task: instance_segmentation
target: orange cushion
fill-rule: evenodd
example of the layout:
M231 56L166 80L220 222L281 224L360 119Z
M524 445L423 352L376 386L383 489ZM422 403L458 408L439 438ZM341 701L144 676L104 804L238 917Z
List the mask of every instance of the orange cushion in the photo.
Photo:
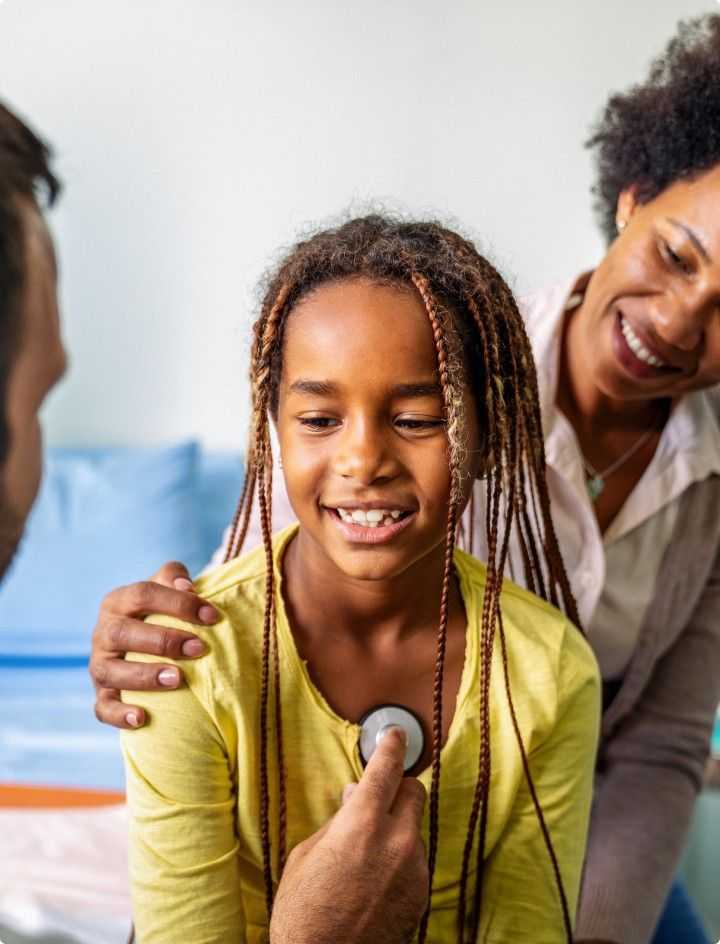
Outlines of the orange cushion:
M0 784L0 808L60 808L105 806L119 804L125 801L125 793L110 791L5 784Z

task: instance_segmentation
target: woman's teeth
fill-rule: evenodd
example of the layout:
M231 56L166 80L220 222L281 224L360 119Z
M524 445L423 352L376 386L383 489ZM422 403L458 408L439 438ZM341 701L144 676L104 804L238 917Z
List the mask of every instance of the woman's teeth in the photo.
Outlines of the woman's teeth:
M627 343L630 348L638 359L650 365L658 368L667 366L666 364L650 352L642 343L623 316L621 314L621 329Z
M392 524L402 516L403 512L399 510L373 509L366 511L358 509L350 509L337 508L338 515L344 522L352 524L358 524L367 527L376 528L380 526L387 526Z

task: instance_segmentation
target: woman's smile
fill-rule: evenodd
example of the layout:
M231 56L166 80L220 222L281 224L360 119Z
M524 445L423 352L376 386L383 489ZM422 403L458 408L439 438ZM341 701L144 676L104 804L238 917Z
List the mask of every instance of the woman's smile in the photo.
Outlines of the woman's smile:
M650 340L644 331L630 322L619 309L613 321L612 343L614 352L621 366L634 378L641 380L667 377L674 374L679 377L686 373L681 366L675 366L663 358L663 353Z

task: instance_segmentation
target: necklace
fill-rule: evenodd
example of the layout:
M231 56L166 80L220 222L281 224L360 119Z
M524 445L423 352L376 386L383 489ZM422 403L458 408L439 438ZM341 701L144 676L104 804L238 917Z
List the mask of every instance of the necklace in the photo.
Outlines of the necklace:
M622 455L609 466L600 472L582 455L582 461L587 478L586 487L591 501L595 502L605 488L607 478L615 472L631 458L658 430L652 428L646 432Z

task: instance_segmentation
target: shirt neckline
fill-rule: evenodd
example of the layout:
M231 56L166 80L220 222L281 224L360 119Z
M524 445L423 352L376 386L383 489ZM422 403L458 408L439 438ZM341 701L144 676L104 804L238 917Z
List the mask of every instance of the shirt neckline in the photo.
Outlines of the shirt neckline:
M363 771L359 757L358 742L361 729L359 725L344 718L331 707L320 690L311 679L306 663L300 656L288 621L282 593L283 578L282 571L282 561L289 545L299 531L300 525L296 523L277 536L273 557L274 561L277 627L280 654L285 665L290 671L319 716L336 731L346 743L354 743L353 756L359 774ZM473 631L478 619L476 595L463 561L455 549L454 562L467 617L464 660L454 713L445 743L441 749L441 763L446 762L460 736L470 702L470 695L477 662L477 632ZM429 789L432 772L430 764L416 776Z

